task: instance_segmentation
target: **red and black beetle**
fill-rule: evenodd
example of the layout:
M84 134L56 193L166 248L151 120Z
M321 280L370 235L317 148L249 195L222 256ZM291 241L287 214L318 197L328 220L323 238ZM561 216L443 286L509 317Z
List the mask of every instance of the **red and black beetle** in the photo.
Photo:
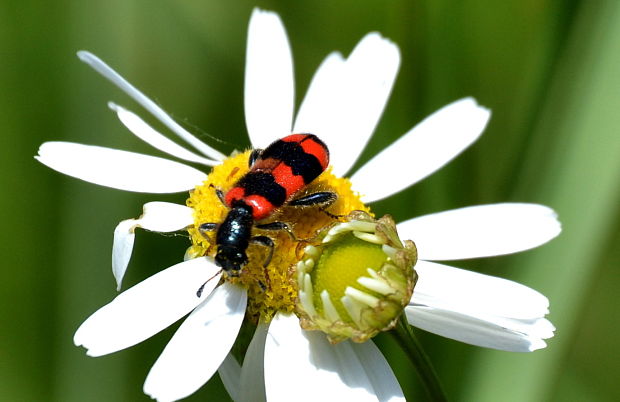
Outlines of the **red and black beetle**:
M316 192L295 200L294 196L323 172L329 164L329 152L327 146L314 134L292 134L276 141L263 150L257 149L252 152L249 159L250 171L240 178L234 186L224 194L221 190L216 189L219 198L230 210L222 223L203 223L200 227L201 232L216 231L216 242L217 248L215 263L230 275L237 276L242 268L248 261L246 251L250 243L256 243L270 248L270 252L264 264L265 268L269 263L273 254L274 242L267 236L252 236L252 227L267 230L286 230L292 233L285 222L256 223L274 214L276 210L284 205L293 206L307 206L316 205L325 209L338 198L334 192Z

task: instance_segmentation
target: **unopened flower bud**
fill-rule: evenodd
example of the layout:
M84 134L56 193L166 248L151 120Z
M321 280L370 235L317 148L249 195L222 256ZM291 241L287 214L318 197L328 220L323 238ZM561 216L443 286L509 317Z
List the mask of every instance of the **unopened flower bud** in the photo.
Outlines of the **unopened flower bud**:
M323 229L313 244L306 247L303 256L297 265L297 277L299 288L299 300L296 307L303 328L310 330L320 330L326 333L331 342L335 343L349 338L356 342L364 342L378 333L392 328L410 300L417 278L414 268L417 258L416 247L412 241L400 241L393 220L388 214L377 221L363 211L354 211L342 222L335 223Z

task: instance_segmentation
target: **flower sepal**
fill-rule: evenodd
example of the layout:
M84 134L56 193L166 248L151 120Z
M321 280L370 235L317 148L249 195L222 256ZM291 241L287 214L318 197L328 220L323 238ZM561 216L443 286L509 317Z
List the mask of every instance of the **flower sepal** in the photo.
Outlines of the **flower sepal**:
M417 251L414 243L409 240L402 242L398 236L393 219L388 215L376 220L363 211L354 211L340 221L323 228L313 243L305 248L304 254L297 265L297 279L299 287L298 313L302 327L307 330L321 330L333 344L350 338L355 342L364 342L381 332L393 328L411 298L417 277L414 267L417 260Z

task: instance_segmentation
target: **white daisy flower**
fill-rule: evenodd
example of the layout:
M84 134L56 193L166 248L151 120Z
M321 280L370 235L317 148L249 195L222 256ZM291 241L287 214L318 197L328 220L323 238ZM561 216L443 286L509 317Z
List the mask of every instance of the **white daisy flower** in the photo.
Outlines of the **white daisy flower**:
M131 111L110 103L122 123L134 134L156 148L176 158L214 168L209 175L185 164L147 155L96 146L52 141L41 145L37 159L57 171L93 183L123 190L153 193L192 192L187 206L163 202L146 203L141 217L120 222L114 233L113 272L119 287L131 256L136 227L158 232L189 231L193 242L185 259L125 291L88 318L75 333L74 342L85 347L91 357L113 353L147 339L189 313L149 372L144 387L145 393L160 401L178 400L195 392L218 370L233 400L301 400L339 399L372 400L404 400L403 393L387 361L372 341L357 343L347 340L333 345L321 331L303 331L291 304L297 295L279 276L295 260L294 242L282 234L271 265L281 269L269 271L270 285L284 290L277 301L267 301L264 288L228 278L219 285L222 273L210 256L210 240L198 233L200 223L219 220L226 212L208 184L229 188L247 166L247 152L229 158L195 138L148 98L91 53L79 51L78 56L138 102L197 151L191 151L164 137ZM438 170L474 142L485 128L491 113L470 98L458 100L429 116L351 175L350 180L339 178L350 170L372 134L387 102L400 62L398 47L375 32L365 36L347 58L334 51L319 67L295 118L292 56L284 28L277 14L255 9L250 20L246 66L245 101L246 123L252 147L260 148L292 132L315 132L329 146L332 166L317 183L339 190L335 214L346 213L397 193ZM432 262L509 254L536 247L558 235L561 228L553 211L541 205L510 203L469 207L415 218L398 224L399 237L416 241L419 260L415 266L419 279L405 312L410 325L469 344L509 351L529 352L545 346L543 339L553 336L553 325L543 317L548 313L548 301L542 294L517 283ZM259 317L257 328L241 366L229 353L246 314ZM294 231L310 230L300 221Z

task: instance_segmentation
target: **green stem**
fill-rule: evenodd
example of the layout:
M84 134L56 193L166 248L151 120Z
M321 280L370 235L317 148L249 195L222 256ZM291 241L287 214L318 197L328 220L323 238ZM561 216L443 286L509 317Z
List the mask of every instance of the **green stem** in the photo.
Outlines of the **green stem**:
M429 395L431 401L436 402L447 402L447 397L444 392L437 375L427 355L424 351L421 345L414 334L405 317L402 314L398 324L393 330L389 332L401 347L407 354L410 360L413 364L417 372Z

